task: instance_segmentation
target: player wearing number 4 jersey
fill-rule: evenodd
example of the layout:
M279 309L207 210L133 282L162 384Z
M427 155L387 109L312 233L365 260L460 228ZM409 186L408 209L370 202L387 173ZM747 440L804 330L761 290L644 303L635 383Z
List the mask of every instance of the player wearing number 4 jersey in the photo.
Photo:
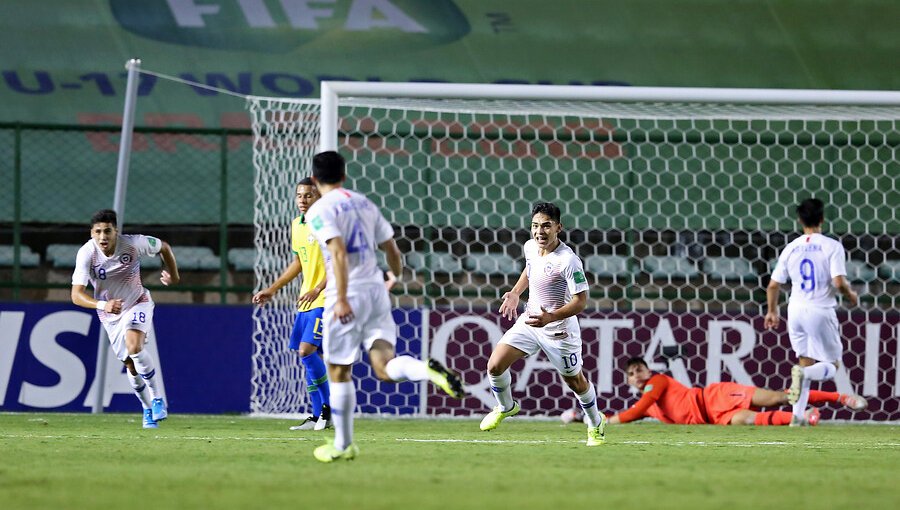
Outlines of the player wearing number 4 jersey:
M346 176L344 158L335 152L327 151L313 157L313 180L322 196L308 211L308 220L326 258L327 283L325 288L323 348L331 390L331 406L335 435L334 440L315 449L314 456L319 461L351 460L357 456L359 449L353 442L353 415L356 405L356 392L351 376L352 366L359 357L361 345L367 350L372 368L379 379L390 382L430 380L456 399L463 396L463 387L458 377L433 360L426 362L407 356L395 356L396 326L393 320L388 292L376 259L376 247L384 251L391 270L398 278L402 273L402 256L393 238L393 229L375 205L367 197L343 187Z
M562 229L560 208L550 203L539 203L534 206L531 216L531 239L523 246L527 265L512 290L504 294L500 309L501 315L510 320L516 320L520 294L527 288L529 295L525 312L504 335L492 353L488 363L488 373L492 391L499 404L480 423L481 430L493 430L506 418L518 413L521 405L512 398L509 368L518 359L543 351L567 384L577 395L588 421L588 447L604 444L606 419L598 411L594 386L585 378L582 369L582 344L579 325L576 315L585 308L588 288L581 261L570 247L560 241L558 236Z
M767 329L774 329L781 323L778 304L781 285L791 280L792 284L788 308L788 331L792 347L800 362L792 368L789 401L793 406L793 419L791 425L807 425L804 413L809 397L810 381L830 380L834 377L842 355L842 348L838 323L835 312L837 291L841 293L851 306L857 305L858 296L850 287L846 279L845 254L842 244L821 234L824 217L824 203L817 199L806 199L796 209L804 234L790 243L781 252L767 289L768 311L763 322Z
M119 235L117 229L117 217L114 210L100 210L91 219L91 239L79 249L72 279L71 299L74 304L85 308L96 309L100 320L107 332L114 353L127 367L127 376L143 408L143 428L157 428L157 422L168 417L160 379L157 375L152 356L143 349L152 325L154 306L149 291L142 286L140 271L140 257L146 255L161 255L166 268L160 279L164 285L176 284L180 279L174 255L168 244L154 237L139 235ZM94 288L93 298L85 290L88 283Z

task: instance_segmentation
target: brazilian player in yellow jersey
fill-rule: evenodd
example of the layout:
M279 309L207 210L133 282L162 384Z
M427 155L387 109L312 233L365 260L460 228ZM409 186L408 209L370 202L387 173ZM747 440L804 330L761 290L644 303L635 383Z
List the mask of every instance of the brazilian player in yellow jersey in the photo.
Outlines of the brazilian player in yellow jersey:
M272 285L253 296L254 304L263 305L269 301L276 292L302 274L302 285L297 304L298 310L288 347L298 352L305 371L307 388L312 406L311 413L298 425L291 427L292 430L322 430L331 426L331 416L329 402L330 395L326 367L319 353L322 342L322 319L324 308L324 290L326 283L326 276L324 260L320 247L305 221L305 213L320 196L318 190L309 178L303 178L296 187L296 204L301 214L291 222L291 245L293 256L292 261Z

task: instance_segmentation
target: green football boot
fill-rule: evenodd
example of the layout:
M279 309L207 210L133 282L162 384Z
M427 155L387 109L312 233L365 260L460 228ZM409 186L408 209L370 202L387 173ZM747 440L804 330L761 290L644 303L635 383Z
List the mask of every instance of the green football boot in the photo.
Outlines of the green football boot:
M596 427L588 427L587 434L587 440L586 444L588 447L599 446L605 444L605 429L607 424L607 420L604 415L601 414L601 423Z
M355 444L351 444L343 450L339 450L334 446L334 442L330 440L325 444L318 447L314 450L314 457L321 462L328 463L338 460L353 460L358 455L359 449Z
M505 418L513 416L519 413L520 409L520 404L515 401L513 407L507 411L503 411L500 405L495 406L491 412L484 417L480 424L480 429L484 431L489 431L495 429Z
M428 373L430 381L439 387L451 397L459 399L465 397L465 391L459 376L446 368L440 363L433 359L428 359L427 362Z

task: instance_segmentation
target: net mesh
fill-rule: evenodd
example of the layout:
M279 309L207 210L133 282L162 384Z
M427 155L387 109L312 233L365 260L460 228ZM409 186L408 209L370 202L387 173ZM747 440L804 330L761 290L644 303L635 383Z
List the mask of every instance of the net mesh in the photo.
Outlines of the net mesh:
M622 370L625 359L635 355L691 386L727 380L772 389L787 388L793 356L784 326L775 332L763 332L764 290L778 251L798 234L793 211L798 202L813 195L827 202L825 232L841 241L849 254L848 277L863 297L859 309L838 311L846 350L839 376L821 387L862 394L871 400L867 411L852 413L838 406L823 409L823 418L900 420L897 299L900 288L898 125L900 108L784 105L624 104L577 102L432 100L341 98L339 150L348 160L348 186L369 196L393 224L407 265L392 295L400 336L398 351L437 359L462 374L472 395L460 403L425 385L378 383L363 362L356 368L361 413L477 416L495 404L484 372L491 350L510 324L496 314L500 298L520 276L531 207L537 201L553 201L563 210L564 240L582 257L591 287L588 307L581 320L586 376L596 384L604 412L625 409L635 399ZM318 146L318 105L290 100L252 99L256 176L257 277L262 284L272 281L289 261L289 222L296 214L291 192ZM286 349L297 288L282 292L274 306L256 312L252 409L256 412L293 413L305 408L300 364ZM577 404L542 353L513 365L514 394L527 416L555 415Z

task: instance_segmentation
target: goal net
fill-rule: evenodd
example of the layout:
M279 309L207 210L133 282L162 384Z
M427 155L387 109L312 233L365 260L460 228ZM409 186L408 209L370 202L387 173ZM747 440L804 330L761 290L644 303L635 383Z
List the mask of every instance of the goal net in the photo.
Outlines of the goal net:
M348 158L348 186L369 196L392 223L407 266L392 294L400 353L435 358L462 374L471 395L455 402L426 384L377 382L365 362L356 366L359 412L394 415L480 415L494 405L485 372L490 351L511 324L498 316L499 299L520 276L532 204L550 200L562 208L563 238L582 258L591 287L588 309L580 316L586 375L596 385L602 412L621 411L635 401L622 368L629 357L642 356L654 371L665 371L688 386L729 380L771 389L787 388L793 357L784 324L775 332L763 331L765 288L779 250L798 234L794 208L804 198L817 197L827 202L825 233L840 240L848 252L848 277L861 296L861 307L837 310L846 351L837 378L821 388L862 394L871 401L868 410L854 413L834 406L823 409L824 419L900 420L900 377L898 295L900 291L900 181L897 147L900 142L900 102L878 106L845 104L826 97L827 106L814 106L815 98L793 102L771 94L769 102L705 101L677 96L640 101L399 97L403 91L378 97L333 97L321 104L288 99L250 98L255 138L257 279L265 286L290 262L289 223L297 214L293 199L294 184L309 172L311 155L330 144ZM296 413L306 409L301 364L286 346L295 311L296 286L281 293L273 306L255 311L252 412L267 414ZM527 416L554 416L577 404L542 353L513 365L513 393Z

